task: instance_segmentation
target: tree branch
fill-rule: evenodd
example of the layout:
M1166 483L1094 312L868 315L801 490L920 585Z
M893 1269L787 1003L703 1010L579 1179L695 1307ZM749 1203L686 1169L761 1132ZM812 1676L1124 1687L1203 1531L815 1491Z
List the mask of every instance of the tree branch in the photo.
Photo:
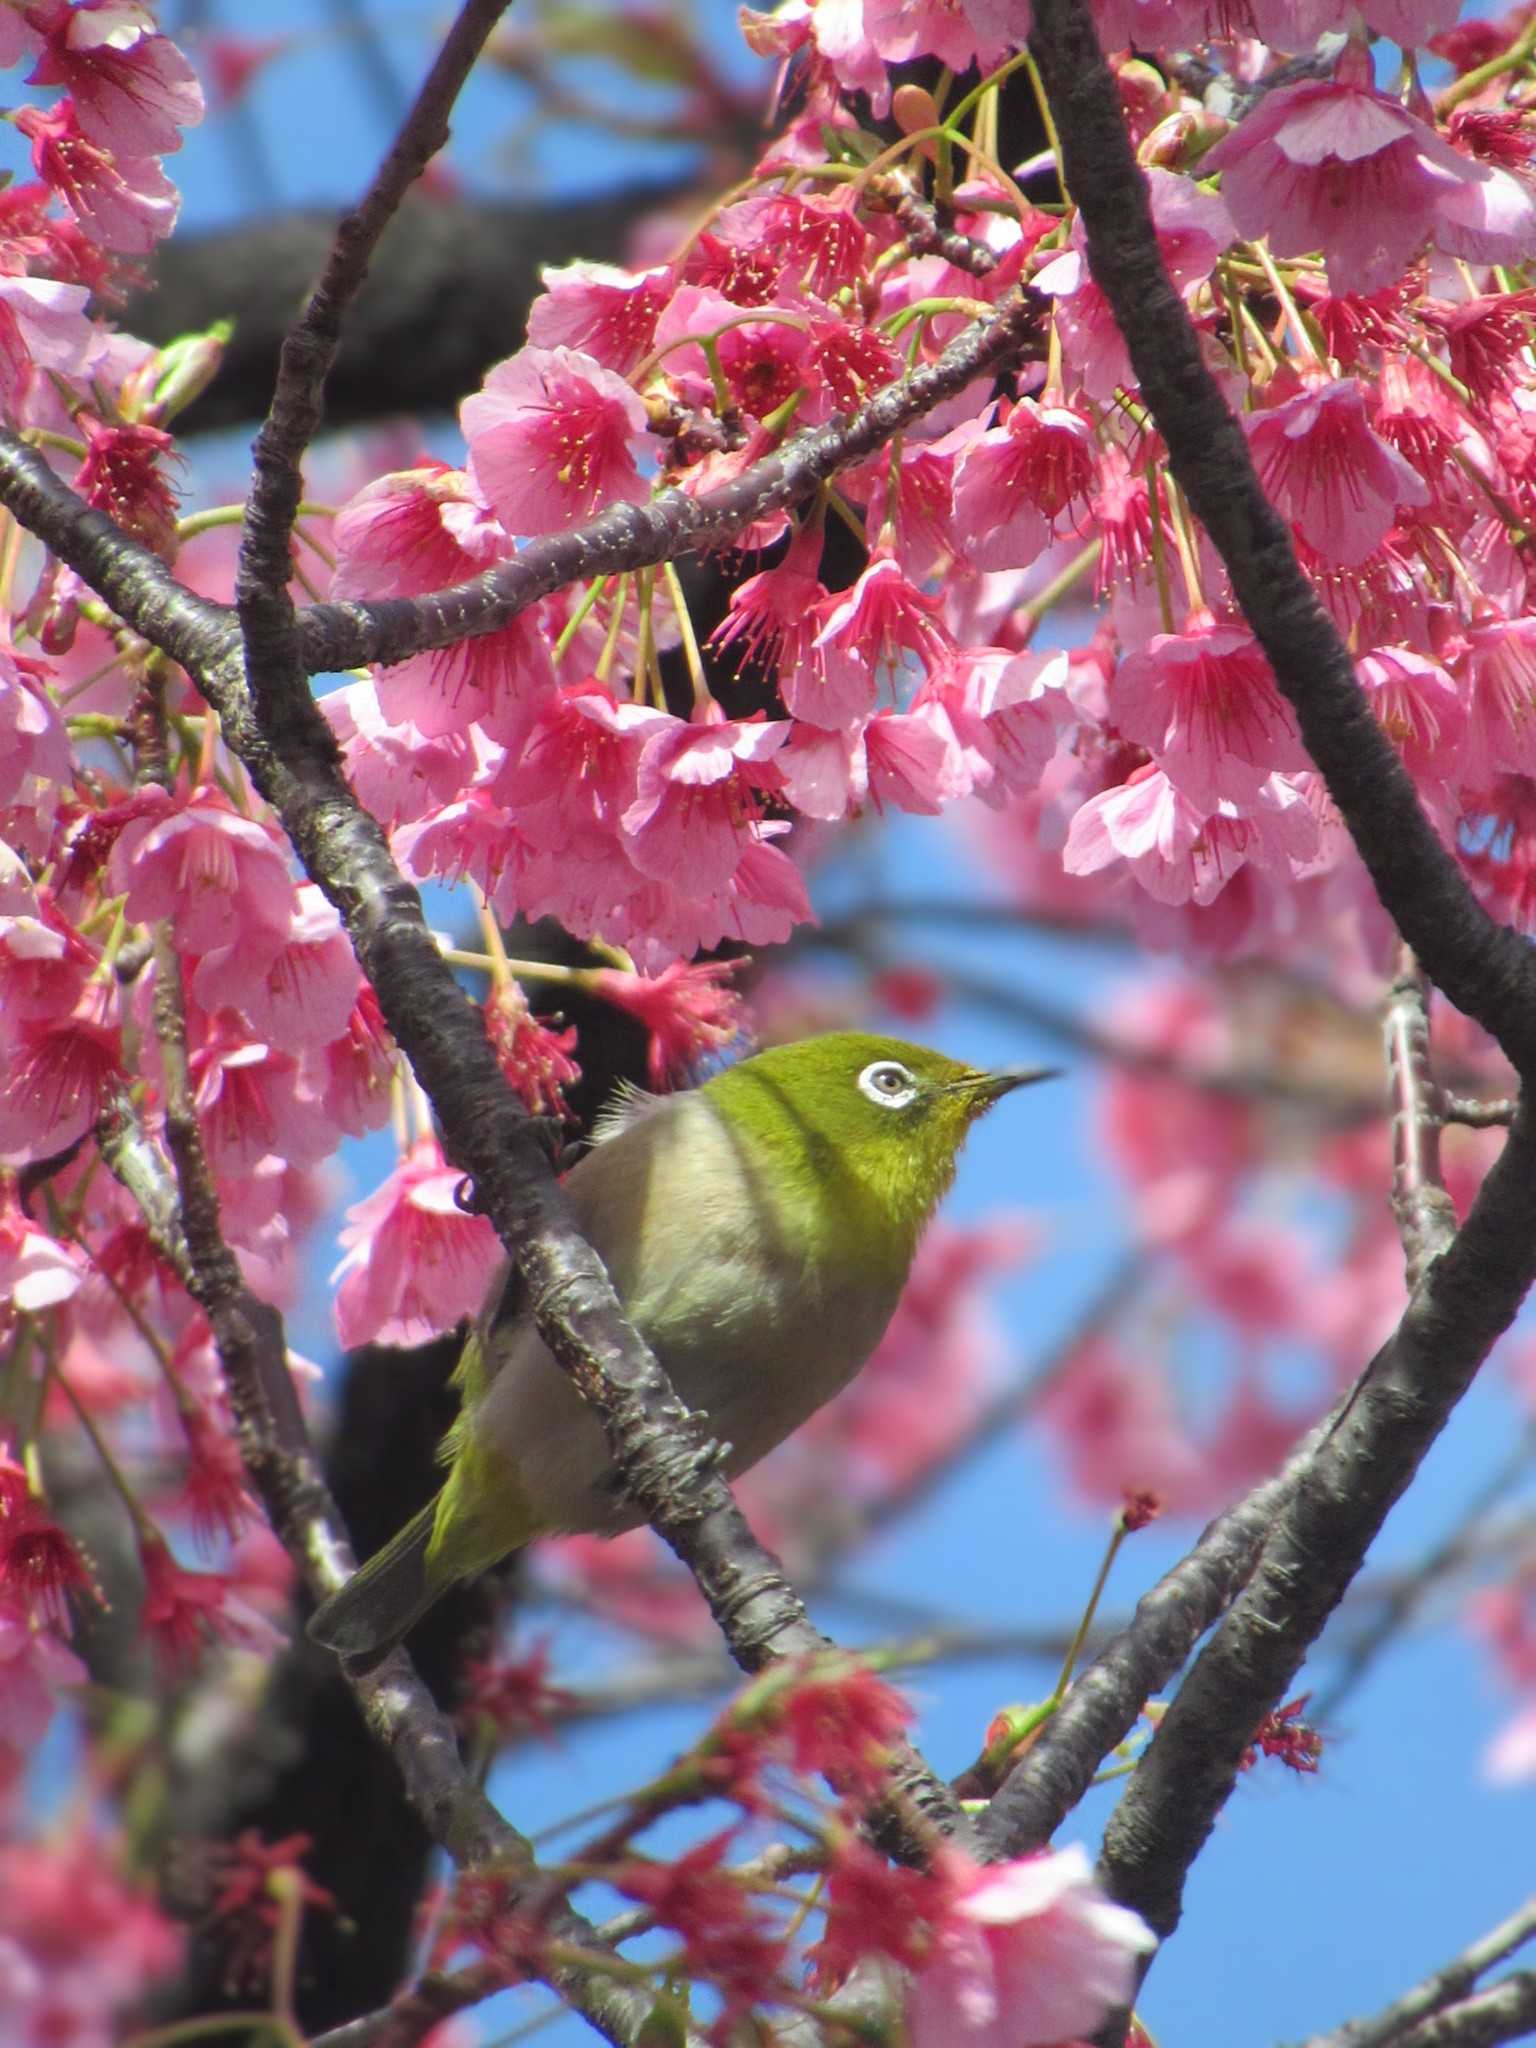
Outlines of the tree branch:
M339 768L333 735L306 692L269 731L250 701L236 632L222 608L177 602L178 585L80 500L17 438L0 433L0 499L142 633L188 667L219 718L224 737L282 823L307 872L338 910L393 1035L434 1107L448 1152L473 1181L476 1205L490 1217L518 1269L539 1332L601 1420L629 1496L692 1572L739 1665L754 1672L775 1659L828 1647L776 1562L757 1542L718 1471L698 1419L682 1406L650 1352L628 1323L599 1260L581 1235L521 1102L507 1085L477 1010L441 957L414 888L400 875L379 825L357 802ZM898 1805L909 1802L930 1826L951 1834L963 1825L958 1802L913 1750L902 1751L892 1778ZM916 1844L899 1832L894 1845L910 1856Z
M1074 1681L1066 1697L992 1799L978 1830L989 1861L1023 1855L1042 1847L1086 1793L1103 1758L1132 1731L1144 1705L1172 1679L1205 1631L1226 1611L1253 1570L1271 1524L1295 1490L1332 1422L1325 1418L1304 1440L1279 1474L1258 1486L1242 1501L1211 1522L1191 1552L1142 1597L1130 1622Z
M307 700L307 676L301 664L294 608L289 591L291 538L302 495L301 460L322 419L325 380L336 355L348 312L364 281L373 251L406 193L448 139L449 116L463 84L506 5L506 0L465 0L363 202L338 222L324 271L282 344L275 394L253 448L253 484L246 512L236 580L236 598L245 644L247 681L261 718L269 724L289 711L296 696Z
M614 504L582 527L529 541L514 558L466 583L414 598L337 602L307 607L300 616L305 665L312 675L377 662L388 663L496 630L537 600L569 584L726 547L765 515L802 501L838 470L869 457L899 432L985 373L993 372L1028 350L1040 321L1041 300L1025 289L1005 295L994 313L966 329L938 358L890 384L845 419L807 430L722 485L694 494L668 487L645 505Z
M1349 653L1297 561L1288 528L1263 495L1242 429L1205 365L1188 313L1168 278L1152 225L1146 186L1125 130L1117 89L1099 47L1085 0L1038 0L1029 45L1043 76L1061 140L1064 175L1087 233L1090 266L1125 339L1141 394L1168 449L1170 467L1226 565L1235 596L1299 721L1304 740L1388 911L1434 984L1494 1036L1522 1075L1536 1076L1536 956L1527 940L1488 916L1421 808L1412 781L1356 684Z
M1310 2037L1304 2048L1405 2048L1408 2040L1427 2048L1430 2038L1466 2044L1475 2039L1499 2040L1511 2037L1506 2034L1424 2036L1419 2024L1464 2001L1482 1976L1536 1936L1536 1900L1534 1896L1500 1925L1478 1939L1372 2018L1349 2022L1327 2034ZM1527 1984L1536 1988L1536 1978L1526 1977ZM1536 2017L1536 2006L1529 2007L1529 2017Z
M1433 2015L1399 2036L1393 2048L1497 2048L1505 2042L1528 2037L1536 2023L1536 1972L1520 1972Z
M1444 1185L1440 1159L1440 1100L1432 1072L1428 1010L1430 991L1425 975L1405 946L1389 995L1384 1022L1392 1107L1393 1175L1391 1201L1405 1255L1405 1279L1410 1296L1417 1289L1431 1262L1450 1244L1456 1229L1455 1209Z
M1273 1525L1252 1578L1172 1701L1106 1832L1100 1868L1115 1897L1134 1907L1162 1937L1179 1923L1184 1878L1232 1788L1244 1752L1264 1715L1279 1703L1392 1507L1536 1277L1536 1129L1522 1112L1453 1244L1432 1265L1393 1336L1378 1355Z

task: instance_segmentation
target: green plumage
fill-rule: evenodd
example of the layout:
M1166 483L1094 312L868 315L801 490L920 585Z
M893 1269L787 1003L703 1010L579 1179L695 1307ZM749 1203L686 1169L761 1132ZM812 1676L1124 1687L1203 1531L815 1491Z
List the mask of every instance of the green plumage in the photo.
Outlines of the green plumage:
M697 1091L660 1098L629 1090L600 1119L595 1147L566 1180L581 1228L599 1253L628 1312L687 1404L706 1411L715 1438L729 1444L728 1473L745 1471L844 1386L874 1350L894 1311L922 1230L951 1181L966 1129L1005 1091L1041 1076L1037 1071L982 1072L901 1040L844 1032L771 1049L717 1075ZM503 1311L504 1277L495 1284L456 1374L464 1407L443 1445L450 1475L435 1501L315 1613L310 1633L346 1656L377 1660L454 1580L479 1572L541 1533L587 1530L614 1535L640 1520L616 1486L601 1429L523 1314Z

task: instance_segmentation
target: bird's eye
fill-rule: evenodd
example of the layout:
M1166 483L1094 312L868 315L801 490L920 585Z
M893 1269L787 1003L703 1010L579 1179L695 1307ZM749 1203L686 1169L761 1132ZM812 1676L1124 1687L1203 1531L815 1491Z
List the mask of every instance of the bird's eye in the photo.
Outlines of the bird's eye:
M870 1064L858 1075L858 1087L865 1096L880 1107L898 1109L910 1104L917 1092L917 1084L912 1074L897 1061L883 1060Z

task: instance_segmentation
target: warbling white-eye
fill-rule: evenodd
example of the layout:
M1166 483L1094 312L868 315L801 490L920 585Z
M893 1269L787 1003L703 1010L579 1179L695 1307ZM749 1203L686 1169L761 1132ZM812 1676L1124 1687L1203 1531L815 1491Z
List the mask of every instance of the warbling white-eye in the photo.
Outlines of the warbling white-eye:
M923 1229L952 1180L968 1127L1009 1090L1048 1077L1045 1069L976 1070L931 1050L874 1034L834 1033L770 1049L718 1073L696 1090L659 1097L625 1090L597 1121L593 1150L569 1173L565 1188L627 1311L687 1405L704 1412L733 1477L751 1467L848 1383L873 1352L894 1312ZM309 1633L343 1655L377 1660L453 1582L484 1570L540 1534L585 1531L616 1535L641 1521L618 1487L600 1424L542 1343L506 1270L497 1278L455 1373L464 1405L442 1448L450 1474L435 1499L315 1612Z

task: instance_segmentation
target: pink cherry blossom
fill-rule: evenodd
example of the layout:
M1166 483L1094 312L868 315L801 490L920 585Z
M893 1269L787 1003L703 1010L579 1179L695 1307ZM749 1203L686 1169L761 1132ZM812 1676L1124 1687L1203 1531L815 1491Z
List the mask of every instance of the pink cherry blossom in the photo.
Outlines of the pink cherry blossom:
M864 0L815 0L810 12L810 29L819 56L826 61L839 85L848 93L866 93L876 118L883 118L890 106L891 83L886 65L866 31Z
M1536 205L1511 176L1463 155L1399 103L1365 83L1336 79L1280 88L1267 94L1233 132L1204 157L1202 171L1222 173L1222 193L1241 234L1267 237L1275 254L1287 257L1323 250L1333 292L1372 292L1396 281L1427 236L1449 252L1488 261L1518 261L1536 242Z
M964 789L995 808L1036 785L1055 748L1061 723L1070 713L1067 701L1068 659L1065 653L1015 653L1003 648L981 646L961 649L934 670L913 701L915 710L931 704L940 709L961 755Z
M640 399L624 380L580 350L526 348L489 371L481 391L464 400L460 413L474 479L509 532L526 535L556 532L581 523L611 502L643 503L649 494L637 465L647 446L647 417Z
M15 855L0 841L0 879L0 904L0 1051L9 1054L24 1023L39 1023L72 1012L83 995L86 979L97 963L95 953L46 896L39 899Z
M1126 738L1143 744L1196 806L1214 811L1224 797L1239 803L1256 792L1272 771L1294 772L1310 766L1291 708L1279 695L1268 661L1246 627L1218 625L1207 615L1191 621L1183 634L1155 635L1144 650L1126 656L1109 683L1108 709L1114 723Z
M684 1085L707 1057L725 1050L749 1027L743 996L725 985L738 970L740 961L671 964L654 978L609 968L594 969L590 983L593 992L643 1023L648 1033L647 1061L649 1086L655 1091Z
M608 858L628 809L636 801L639 758L652 737L680 723L644 705L620 701L607 686L590 678L558 688L541 699L522 752L508 760L492 786L492 794L516 816L520 827L534 844L546 850L580 852L585 858Z
M1013 408L1003 426L986 431L960 454L954 473L954 522L965 538L966 557L975 569L989 570L1028 566L1052 543L1058 520L1076 505L1083 514L1096 474L1093 433L1083 415L1062 406L1039 406L1026 399Z
M8 2031L19 2048L102 2048L122 2035L129 2011L181 1964L186 1935L126 1873L129 1862L120 1848L82 1815L43 1843L11 1843L0 1849L0 1978L4 1985Z
M1450 673L1427 656L1407 647L1380 647L1358 658L1355 674L1378 721L1399 750L1410 773L1422 789L1457 780L1464 771L1463 746L1468 720L1467 706Z
M141 1541L140 1559L146 1583L140 1620L149 1641L170 1671L181 1673L197 1663L209 1641L225 1642L269 1658L285 1646L286 1636L234 1590L227 1575L187 1570L178 1564L163 1540Z
M959 1890L934 1932L933 1950L915 1974L906 2017L912 2048L1046 2048L1091 2034L1110 2011L1131 2001L1137 1979L1137 1960L1155 1949L1155 1938L1136 1914L1107 1900L1094 1883L1090 1861L1081 1844L986 1868L946 1856L946 1868Z
M714 219L726 246L764 258L776 268L778 296L789 304L810 294L827 303L857 285L871 256L871 235L849 191L816 192L807 187L797 192L763 192L722 210ZM696 275L690 263L688 276Z
M888 553L875 552L851 588L819 606L811 663L783 679L782 692L786 710L827 730L873 710L882 675L894 676L910 660L924 667L949 649L950 637L941 622L939 601L919 592Z
M81 4L66 4L66 0L44 0L27 8L27 24L44 38L44 48L29 83L66 86L75 102L81 130L100 146L127 157L159 155L179 149L183 130L201 122L205 107L194 69L174 42L156 32L151 10L133 0L81 0Z
M1348 379L1319 386L1245 421L1259 478L1281 512L1290 518L1304 541L1331 567L1355 568L1386 538L1401 507L1422 507L1430 502L1430 491L1416 471L1372 431L1366 416L1363 390L1356 380Z
M799 720L793 723L790 739L775 760L786 798L805 816L830 822L840 820L860 807L868 793L868 768L861 723L828 732Z
M1042 266L1035 278L1037 288L1055 296L1054 313L1066 360L1084 392L1101 400L1111 398L1118 386L1135 384L1128 352L1105 298L1088 270L1086 236L1079 219L1073 223L1068 248ZM1143 172L1159 246L1174 288L1188 296L1209 277L1216 261L1237 235L1225 197L1203 190L1190 179L1156 167Z
M454 1198L464 1176L445 1162L435 1138L419 1139L374 1193L348 1210L340 1241L346 1254L331 1276L340 1281L335 1310L339 1340L349 1349L368 1343L416 1345L442 1334L478 1308L503 1255L488 1219L466 1213Z
M15 844L46 844L46 827L51 820L60 790L72 780L71 752L66 729L49 692L50 670L45 662L0 644L0 825Z
M293 1054L251 1036L248 1028L229 1010L207 1020L189 1055L194 1096L210 1161L220 1175L247 1172L269 1154L299 1164L311 1164L334 1149L337 1134L326 1126L303 1087L299 1062Z
M107 249L127 254L146 254L175 227L180 198L154 156L116 156L81 132L72 102L66 98L47 111L28 107L17 109L10 118L33 143L33 163L38 176L60 197L88 235Z
M318 1102L324 1119L340 1131L355 1137L386 1122L397 1055L372 987L362 983L344 1032L323 1048L306 1054L303 1063L304 1090Z
M1210 902L1242 863L1242 853L1234 840L1207 832L1210 813L1187 797L1160 768L1150 766L1136 770L1126 782L1086 801L1073 818L1061 861L1069 874L1093 874L1122 861L1154 898L1167 903Z
M920 55L931 56L954 71L963 71L975 64L983 73L995 67L1007 48L991 24L996 12L995 0L862 0L864 34L887 65L902 63ZM1015 29L1022 37L1024 26ZM823 9L817 8L818 22Z
M40 1314L72 1298L82 1284L83 1266L78 1247L55 1240L22 1211L13 1176L0 1172L0 1300L27 1314Z
M411 723L393 724L382 710L376 684L371 678L332 692L321 699L319 708L339 741L348 777L359 799L387 829L417 818L457 796L478 768L478 756L472 736L460 728L429 738Z
M717 715L690 722L667 718L648 733L636 766L636 792L622 819L636 868L658 878L687 877L689 887L710 892L727 882L746 847L745 827L757 816L756 791L776 786L773 758L790 734L786 722L736 722Z
M948 801L967 792L969 783L964 757L942 708L930 700L905 714L881 708L865 723L862 734L869 799L880 809L889 804L908 812L937 816Z
M564 1092L580 1080L580 1068L571 1056L577 1050L578 1034L574 1028L559 1029L533 1015L520 985L509 978L494 985L483 1006L487 1032L503 1074L521 1097L530 1115L572 1120Z
M751 948L782 944L798 925L815 923L802 875L794 860L768 836L788 828L777 823L761 823L751 830L739 860L724 889L710 897L692 890L671 892L636 902L640 920L624 933L623 942L646 970L653 972L678 957L689 958L731 939Z
M0 1797L9 1797L25 1765L32 1758L57 1709L62 1689L88 1683L87 1666L49 1629L39 1625L4 1605L0 1605Z
M125 894L127 916L142 922L170 919L181 947L198 955L238 941L248 948L247 959L274 955L284 941L292 915L293 887L279 842L271 828L239 813L221 791L205 785L183 798L156 795L117 837L108 865L110 887Z
M1466 708L1464 776L1473 787L1488 788L1502 770L1527 775L1536 770L1536 615L1507 619L1490 614L1467 626L1463 650L1452 664Z
M809 658L815 631L814 615L827 594L816 573L824 541L820 526L808 523L795 531L781 560L776 565L740 582L732 592L728 613L711 638L718 649L740 646L743 659L770 671L783 683L796 677Z
M496 802L485 787L473 787L457 802L446 804L392 832L391 848L404 873L421 883L435 878L450 882L470 878L499 911L508 916L515 915L522 898L523 879L533 851L525 835L513 823L509 812Z
M24 1022L15 1037L0 1086L0 1161L19 1163L51 1157L81 1138L99 1117L109 1088L123 1079L123 1048L114 990L99 980L84 987L72 1011Z
M239 1011L257 1036L269 1038L291 1050L324 1045L345 1032L359 991L359 969L337 914L315 885L305 882L296 892L289 932L269 962L258 967L241 940L210 952L196 964L191 989L198 1003L210 1013L225 1007Z
M343 506L334 524L337 562L332 591L339 597L421 594L470 581L512 554L512 539L480 499L469 476L444 464L428 464L376 480ZM427 739L460 732L472 720L501 745L520 745L541 692L553 685L554 673L541 617L535 608L497 631L417 656L377 672L374 687L380 712L389 726L411 725Z
M673 292L669 270L657 267L637 273L604 264L578 260L562 267L546 267L542 274L544 290L534 301L528 313L528 339L537 349L550 350L562 347L581 351L619 376L627 376L653 347L657 318Z
M959 458L978 436L980 422L964 423L932 442L912 437L850 475L847 486L850 497L862 497L877 517L881 507L893 506L895 561L914 584L922 585L966 557L966 531L957 521L955 502L956 471ZM896 471L894 494L889 483L893 459Z
M70 383L84 382L92 363L105 354L101 332L87 317L91 294L85 286L35 277L0 276L0 411L11 425L33 424L34 397L52 393L52 384L42 374L52 370Z

